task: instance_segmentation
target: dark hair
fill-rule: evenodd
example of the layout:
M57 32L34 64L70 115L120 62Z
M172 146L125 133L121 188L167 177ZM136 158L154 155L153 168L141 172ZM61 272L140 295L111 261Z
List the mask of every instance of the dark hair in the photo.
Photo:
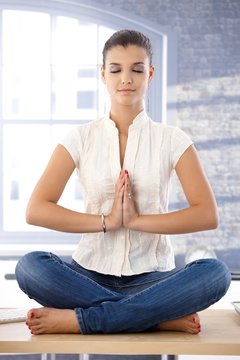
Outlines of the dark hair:
M103 66L105 66L106 55L109 50L114 47L119 45L125 47L129 45L135 45L144 48L149 57L149 62L151 66L152 64L152 57L153 53L152 50L152 46L149 38L142 33L134 30L123 29L116 32L107 40L105 44L102 52L103 58Z

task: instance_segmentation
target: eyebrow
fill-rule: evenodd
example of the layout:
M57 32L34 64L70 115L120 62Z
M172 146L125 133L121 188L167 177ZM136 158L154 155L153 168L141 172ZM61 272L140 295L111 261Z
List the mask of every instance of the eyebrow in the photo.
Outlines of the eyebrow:
M145 63L143 62L135 62L131 65L145 65ZM114 65L121 66L121 64L119 63L111 63L108 65Z

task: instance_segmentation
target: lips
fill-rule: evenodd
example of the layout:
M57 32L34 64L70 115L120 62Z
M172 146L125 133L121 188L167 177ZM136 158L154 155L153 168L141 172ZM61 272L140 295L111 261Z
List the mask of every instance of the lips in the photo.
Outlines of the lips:
M125 93L130 92L136 91L134 89L124 88L122 89L118 89L118 92L127 92Z

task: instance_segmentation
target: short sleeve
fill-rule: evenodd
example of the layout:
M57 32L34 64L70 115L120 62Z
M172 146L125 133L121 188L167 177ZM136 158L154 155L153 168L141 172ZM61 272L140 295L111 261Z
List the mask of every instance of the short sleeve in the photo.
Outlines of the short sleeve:
M63 145L69 153L71 156L77 168L79 168L79 158L82 151L83 144L82 131L81 132L82 128L81 126L77 127L76 127L71 130L60 140L59 144Z
M176 127L174 130L172 137L171 146L172 164L173 168L175 168L179 159L187 149L189 146L193 144L193 142L190 138L185 132L180 129Z

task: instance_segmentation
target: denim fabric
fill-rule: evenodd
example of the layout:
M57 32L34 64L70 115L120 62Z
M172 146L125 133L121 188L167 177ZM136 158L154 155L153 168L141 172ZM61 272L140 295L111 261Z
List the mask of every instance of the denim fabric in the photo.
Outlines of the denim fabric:
M45 252L32 252L22 257L16 267L16 277L20 287L28 296L44 306L50 307L74 309L77 316L82 334L101 333L132 332L139 332L151 330L162 322L178 318L205 309L220 299L226 292L230 284L231 278L229 270L224 263L215 259L205 259L194 261L182 269L165 272L151 272L138 275L117 277L110 275L106 275L85 269L73 261L69 264L63 261L55 255Z

